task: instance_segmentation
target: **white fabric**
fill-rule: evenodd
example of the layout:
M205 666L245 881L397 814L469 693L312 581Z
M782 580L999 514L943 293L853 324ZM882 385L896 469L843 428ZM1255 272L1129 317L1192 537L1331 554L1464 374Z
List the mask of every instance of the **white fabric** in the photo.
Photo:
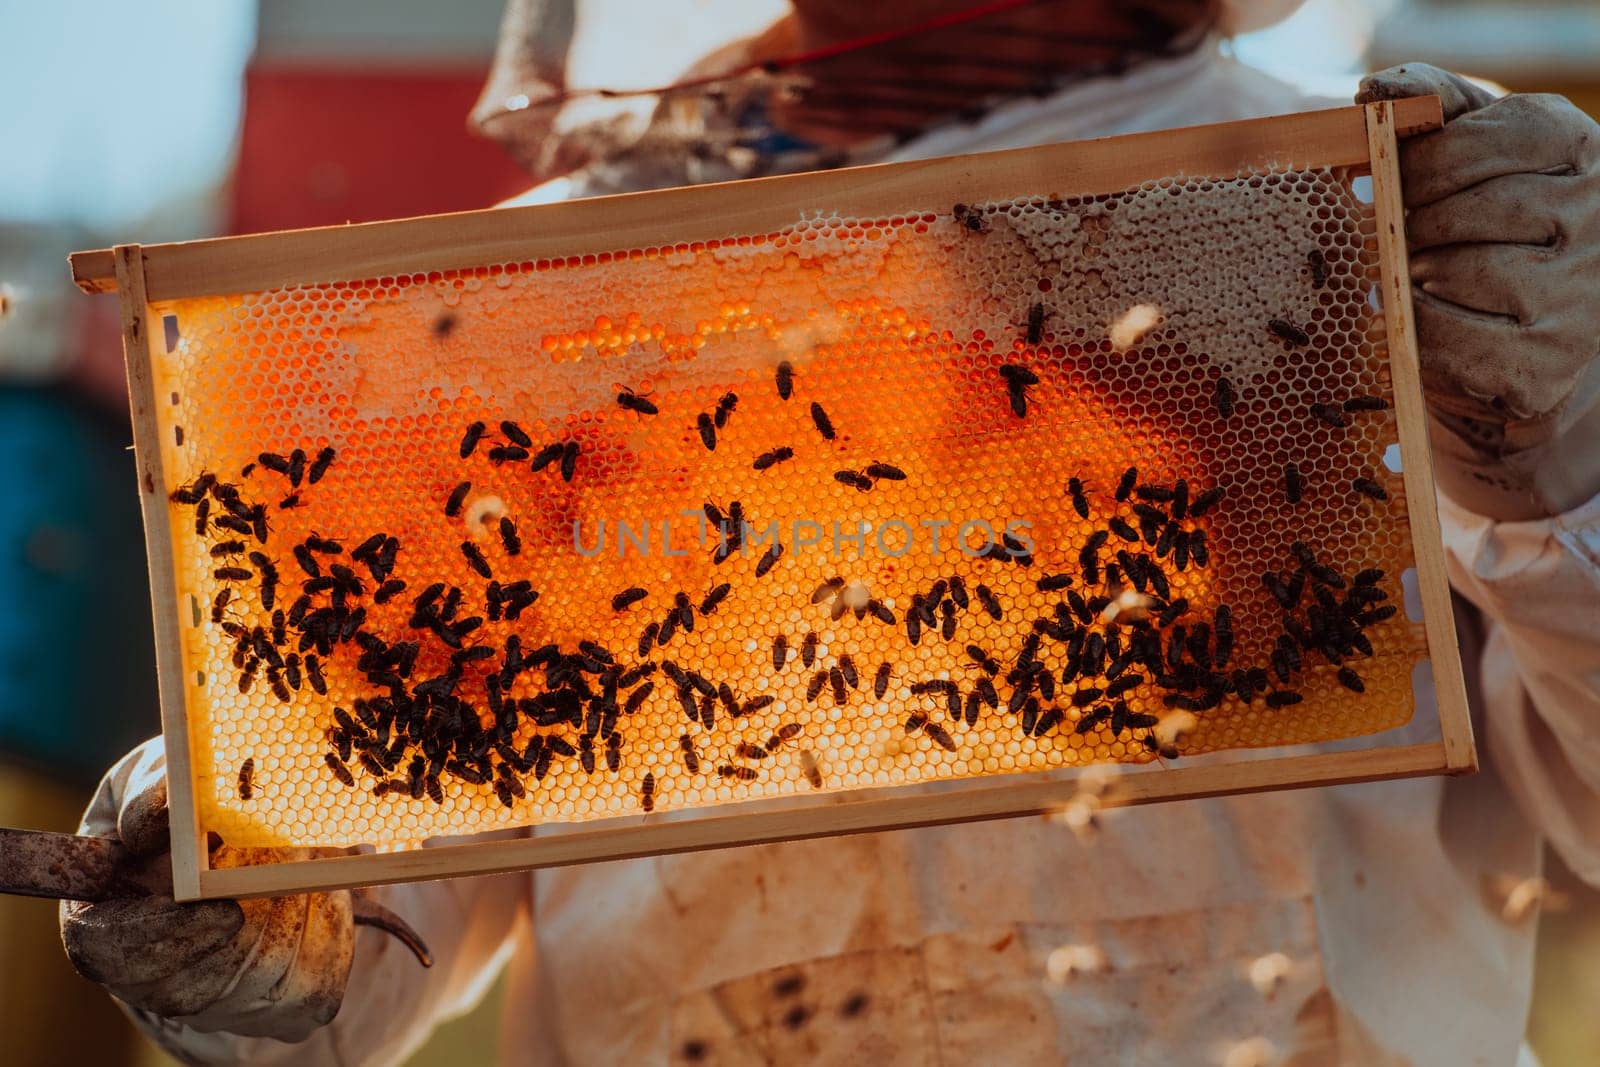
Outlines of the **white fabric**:
M1261 1036L1295 1065L1510 1065L1518 1060L1531 980L1533 924L1507 925L1486 885L1538 875L1541 830L1589 879L1600 881L1600 741L1600 502L1548 522L1494 526L1442 501L1452 579L1475 604L1457 611L1468 681L1481 716L1485 771L1470 778L1417 780L1171 804L1112 813L1093 841L1036 818L796 843L388 889L384 901L419 927L442 961L427 977L391 945L364 931L343 1013L312 1041L297 1047L192 1035L186 1045L197 1057L301 1064L390 1062L471 998L508 949L514 951L503 1048L506 1064L702 1062L1219 1064L1233 1042ZM1296 110L1316 103L1210 50L994 114L961 141L950 135L905 147L899 157L1001 147ZM1065 943L1093 946L1106 965L1055 986L1044 979L1049 951ZM1274 997L1262 997L1245 976L1249 961L1283 951L1293 964Z

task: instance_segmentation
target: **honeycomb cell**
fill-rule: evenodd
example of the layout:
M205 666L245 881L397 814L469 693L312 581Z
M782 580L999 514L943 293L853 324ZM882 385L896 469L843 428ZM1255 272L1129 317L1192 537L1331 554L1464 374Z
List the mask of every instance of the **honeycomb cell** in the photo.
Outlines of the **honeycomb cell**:
M237 847L414 846L428 837L803 794L1329 740L1396 727L1412 715L1411 669L1427 652L1420 630L1398 611L1400 574L1412 563L1403 484L1381 461L1395 435L1371 213L1341 170L1153 181L1116 195L914 206L891 218L853 218L822 210L777 233L162 303L151 313L177 316L180 341L155 359L160 415L167 462L190 730L202 824ZM1180 710L1195 721L1179 740L1158 740L1157 721ZM1304 472L1298 503L1285 492L1288 464Z

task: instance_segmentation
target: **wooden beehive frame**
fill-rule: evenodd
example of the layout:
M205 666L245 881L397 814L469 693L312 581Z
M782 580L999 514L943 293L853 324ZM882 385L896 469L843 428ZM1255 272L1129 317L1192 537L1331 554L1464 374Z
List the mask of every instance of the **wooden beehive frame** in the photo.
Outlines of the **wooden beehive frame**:
M1060 806L1077 790L1071 776L1040 774L977 782L945 792L886 788L817 804L755 802L726 812L683 819L627 817L551 835L229 869L210 869L194 791L181 661L175 573L150 362L149 304L164 300L257 291L316 281L452 269L593 250L597 233L613 248L700 240L782 227L819 202L871 216L926 199L979 201L1031 194L1046 186L1061 197L1116 192L1168 174L1224 177L1273 166L1342 167L1371 172L1387 341L1411 531L1439 716L1440 739L1431 743L1196 765L1124 776L1118 804L1475 770L1476 756L1457 650L1438 524L1411 308L1396 139L1441 125L1439 100L1427 97L1252 121L986 154L501 210L156 246L125 245L71 256L74 279L86 292L119 292L154 607L164 735L167 741L175 895L181 900L246 896L474 874L830 835L1034 814Z

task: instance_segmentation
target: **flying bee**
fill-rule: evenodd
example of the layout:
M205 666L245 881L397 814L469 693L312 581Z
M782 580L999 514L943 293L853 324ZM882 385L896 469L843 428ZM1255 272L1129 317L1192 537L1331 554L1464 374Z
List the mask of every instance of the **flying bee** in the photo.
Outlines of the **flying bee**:
M844 580L836 576L825 581L814 590L811 599L811 604L819 604L836 596L844 586Z
M736 408L738 401L737 395L731 391L724 394L719 400L714 410L713 417L713 422L716 429L724 428L729 417Z
M1080 518L1088 519L1089 515L1089 506L1084 491L1084 485L1081 479L1075 476L1069 479L1068 486L1068 492L1074 509Z
M813 402L810 407L810 413L817 430L825 440L831 441L836 438L836 431L828 415L819 403Z
M701 442L708 451L714 451L717 443L715 426L712 416L702 411L697 417L696 423Z
M775 383L777 392L781 399L785 400L789 399L793 392L794 369L790 361L783 361L778 364L775 373Z
M823 780L819 764L813 753L808 749L801 752L800 757L803 774L813 789L822 789Z
M616 396L616 403L624 409L645 415L653 415L658 414L659 410L658 406L644 396L627 387L621 387Z
M1276 336L1294 346L1303 346L1309 344L1310 336L1304 329L1284 319L1274 318L1268 320L1268 328Z
M752 465L754 470L761 471L792 458L795 452L791 447L784 446L764 452L755 459Z
M239 799L245 801L251 800L253 795L254 757L248 757L242 763L239 769L237 786Z

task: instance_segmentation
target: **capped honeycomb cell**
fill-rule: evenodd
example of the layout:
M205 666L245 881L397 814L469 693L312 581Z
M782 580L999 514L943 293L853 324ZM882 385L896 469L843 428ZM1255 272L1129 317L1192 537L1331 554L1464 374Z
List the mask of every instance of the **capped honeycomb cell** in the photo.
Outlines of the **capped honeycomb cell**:
M1427 653L1422 631L1400 611L1400 575L1413 564L1404 488L1383 458L1396 441L1371 211L1340 168L1153 181L1114 195L915 205L887 218L815 213L786 228L703 241L162 302L149 309L168 326L154 356L179 589L188 722L202 826L237 847L413 846L430 837L803 794L1323 741L1394 728L1412 716L1412 670Z

